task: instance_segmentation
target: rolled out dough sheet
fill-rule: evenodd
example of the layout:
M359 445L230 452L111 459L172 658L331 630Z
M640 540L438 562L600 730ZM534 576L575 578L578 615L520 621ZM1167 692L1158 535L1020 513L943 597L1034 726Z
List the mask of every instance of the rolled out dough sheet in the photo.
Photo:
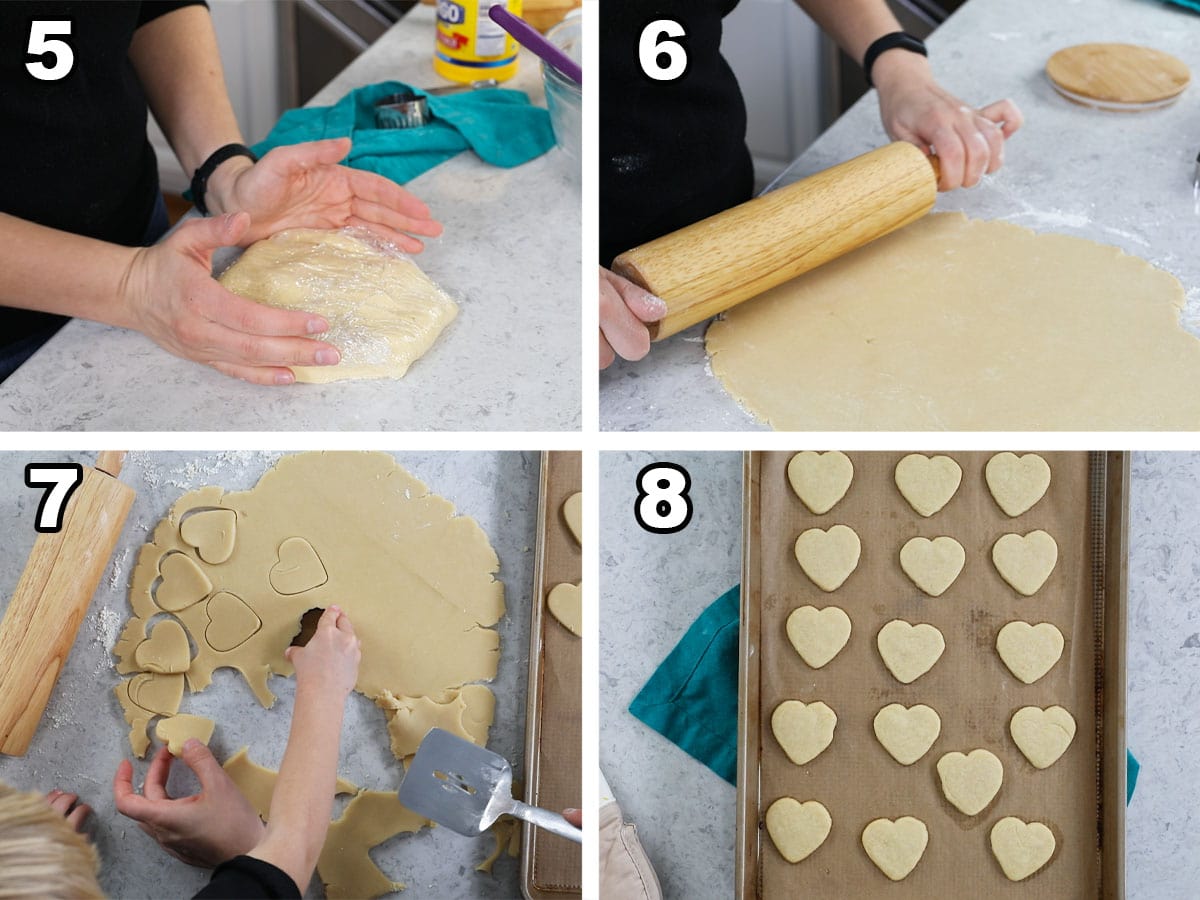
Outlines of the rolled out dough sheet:
M733 309L707 330L707 348L714 374L747 410L779 430L1194 430L1200 427L1200 341L1182 329L1179 320L1185 293L1175 277L1113 247L1070 236L1041 234L1005 222L972 220L959 213L934 214Z
M412 363L426 353L442 331L457 316L457 305L404 254L376 243L370 236L351 229L332 231L293 228L256 243L220 276L221 284L234 293L268 305L320 314L330 323L328 332L318 337L337 347L343 357L337 366L292 367L297 381L316 383L356 379L403 377Z

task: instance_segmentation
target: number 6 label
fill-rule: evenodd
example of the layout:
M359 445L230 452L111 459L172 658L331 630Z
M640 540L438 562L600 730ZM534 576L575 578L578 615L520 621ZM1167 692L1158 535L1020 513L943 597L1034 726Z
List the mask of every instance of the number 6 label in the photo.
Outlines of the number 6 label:
M688 525L692 516L693 508L689 493L691 481L687 470L677 464L660 462L648 465L641 470L637 479L638 495L634 511L636 522L646 531L658 534L670 534L680 531Z
M664 36L674 38L686 37L686 30L676 21L665 19L652 21L643 30L640 37L638 50L639 62L644 73L650 78L657 81L673 81L682 76L687 70L688 60L685 48L676 40L661 40ZM663 66L660 61L664 55L667 63Z

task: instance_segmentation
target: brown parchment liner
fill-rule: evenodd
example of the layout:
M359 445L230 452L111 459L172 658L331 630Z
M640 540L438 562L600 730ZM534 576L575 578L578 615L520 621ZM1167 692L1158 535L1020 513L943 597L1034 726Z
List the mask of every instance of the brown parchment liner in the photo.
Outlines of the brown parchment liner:
M748 825L742 848L757 846L758 895L767 898L963 897L1096 898L1100 890L1100 763L1096 711L1103 654L1097 652L1102 628L1094 617L1088 453L1042 453L1053 473L1050 488L1039 504L1011 519L993 501L983 475L990 453L948 453L964 470L959 491L942 510L926 520L913 511L895 486L893 472L903 453L849 453L856 472L845 498L823 516L811 515L792 491L785 475L790 451L759 455L758 520L746 522L749 594L759 596L759 706L747 710L743 728L756 734L760 751L757 837ZM966 817L944 800L935 766L942 753L989 748L1004 765L1004 783L992 804L976 817ZM825 593L807 579L794 557L794 541L804 529L845 523L858 533L863 547L858 567L837 592ZM807 859L792 866L778 854L761 820L771 802L782 796L821 801L834 822L827 841ZM1054 622L1067 640L1061 660L1037 683L1025 686L1008 671L995 652L995 635L1006 622ZM770 729L770 713L782 700L825 701L839 717L832 744L807 766L795 766L785 755ZM933 624L943 633L947 648L934 668L910 685L900 684L883 665L874 642L880 628L894 618ZM918 866L903 882L890 882L865 855L859 838L872 819L913 815L926 823L930 841ZM1070 747L1052 767L1039 771L1027 762L1008 734L1009 717L1022 705L1062 705L1076 718L1077 733ZM1060 547L1058 563L1042 589L1025 599L1001 579L991 560L991 547L1002 534L1049 531ZM1007 815L1048 824L1058 844L1050 864L1021 883L1008 882L990 850L990 826ZM874 713L891 702L929 705L940 714L943 729L929 752L912 766L901 766L879 745L872 728ZM784 622L792 609L805 605L843 607L853 622L848 646L821 670L809 669L788 641ZM929 598L913 585L899 566L899 548L911 537L953 536L967 551L963 572L940 598Z
M555 811L582 807L581 785L582 765L581 709L582 693L582 641L558 622L545 604L552 587L562 582L579 583L582 575L582 551L563 518L562 505L569 496L581 490L581 455L577 452L550 451L543 454L531 631L526 753L527 802ZM582 893L581 845L525 824L523 832L522 873L525 895L532 898L577 896Z

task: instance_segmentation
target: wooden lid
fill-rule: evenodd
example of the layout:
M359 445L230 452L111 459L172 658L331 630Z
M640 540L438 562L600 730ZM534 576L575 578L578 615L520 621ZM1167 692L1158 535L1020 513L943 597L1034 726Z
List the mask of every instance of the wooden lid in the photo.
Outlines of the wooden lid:
M1175 57L1149 47L1116 43L1089 43L1066 48L1055 53L1047 62L1046 74L1056 89L1067 98L1079 103L1104 108L1132 110L1156 108L1173 102L1189 83L1191 76L1186 65Z

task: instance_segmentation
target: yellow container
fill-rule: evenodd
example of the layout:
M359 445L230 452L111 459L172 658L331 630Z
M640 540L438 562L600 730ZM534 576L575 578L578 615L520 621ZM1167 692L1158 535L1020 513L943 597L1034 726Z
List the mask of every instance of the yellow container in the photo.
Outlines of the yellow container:
M518 46L515 40L488 17L488 10L495 5L505 7L512 14L520 16L522 12L522 0L437 0L436 38L433 63L436 72L446 79L466 83L484 79L507 80L516 74L518 63Z

